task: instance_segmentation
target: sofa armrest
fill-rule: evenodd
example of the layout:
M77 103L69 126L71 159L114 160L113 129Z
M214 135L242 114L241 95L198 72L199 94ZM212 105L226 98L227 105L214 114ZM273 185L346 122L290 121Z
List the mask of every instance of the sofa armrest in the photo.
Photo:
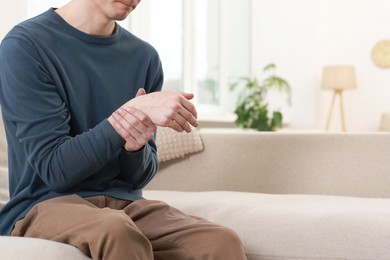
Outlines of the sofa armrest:
M165 190L192 191L225 190L267 193L296 194L320 194L371 197L390 197L390 162L389 158L390 140L390 133L288 133L274 132L270 133L237 131L214 131L205 129L201 131L202 140L205 148L203 152L182 158L162 163L158 174L146 189Z

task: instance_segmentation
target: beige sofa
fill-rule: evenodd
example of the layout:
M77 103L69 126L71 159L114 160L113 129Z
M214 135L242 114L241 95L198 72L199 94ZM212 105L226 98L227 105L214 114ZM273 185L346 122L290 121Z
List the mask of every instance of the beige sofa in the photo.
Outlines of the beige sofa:
M148 186L144 193L146 198L163 200L190 214L201 216L235 229L243 241L248 259L390 259L390 174L390 134L386 133L350 134L304 133L261 133L237 130L216 130L204 129L199 131L204 150L162 163L158 175ZM45 260L50 259L87 259L75 248L53 242L34 239L22 238L0 237L0 259L20 260L33 259Z

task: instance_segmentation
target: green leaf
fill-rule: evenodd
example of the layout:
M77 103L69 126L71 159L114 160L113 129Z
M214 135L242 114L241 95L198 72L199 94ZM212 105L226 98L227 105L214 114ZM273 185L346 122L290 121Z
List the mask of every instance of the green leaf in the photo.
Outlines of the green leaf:
M282 126L282 122L283 118L282 113L278 111L274 111L273 114L271 122L271 129L274 130L276 128L278 128Z
M272 70L276 68L276 65L272 63L271 63L267 65L263 68L263 72L266 72Z
M263 68L263 72L267 75L264 79L260 81L256 78L250 79L252 78L244 77L240 78L235 82L230 85L232 90L236 89L239 85L243 88L240 94L235 111L237 116L236 123L239 127L256 129L260 131L272 131L281 126L283 117L281 112L277 111L272 112L272 116L270 119L268 110L267 95L268 91L272 90L276 90L287 94L287 100L289 105L291 105L291 87L287 81L283 78L273 74L272 71L276 69L276 64L270 63Z

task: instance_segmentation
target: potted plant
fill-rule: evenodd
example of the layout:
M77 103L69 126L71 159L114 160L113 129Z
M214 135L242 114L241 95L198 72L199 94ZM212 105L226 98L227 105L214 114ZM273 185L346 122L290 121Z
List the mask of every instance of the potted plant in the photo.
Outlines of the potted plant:
M276 68L276 64L269 64L263 68L263 73L267 76L261 81L256 78L241 78L232 84L231 85L231 89L233 90L240 86L242 87L242 91L239 97L235 112L237 118L235 122L239 127L256 129L259 131L272 131L282 126L283 116L280 111L269 111L269 105L266 99L267 94L269 90L274 89L287 94L287 101L290 106L291 104L291 86L286 80L278 76L276 76L274 72Z

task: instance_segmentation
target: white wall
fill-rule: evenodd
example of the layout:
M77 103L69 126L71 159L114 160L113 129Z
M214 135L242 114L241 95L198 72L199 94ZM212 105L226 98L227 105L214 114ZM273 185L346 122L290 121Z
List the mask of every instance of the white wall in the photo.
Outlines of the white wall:
M345 102L348 130L352 132L371 131L376 131L379 127L381 115L384 111L390 111L390 69L382 69L375 66L371 60L371 49L377 41L390 38L389 28L390 20L388 13L390 6L389 0L253 0L253 57L252 66L260 71L263 66L271 61L278 65L278 73L289 81L293 88L293 105L286 112L290 126L298 128L320 128L324 126L331 99L331 93L320 90L322 67L327 65L350 64L355 66L357 76L358 90L345 92L344 98ZM335 109L331 126L331 130L340 131L341 127L339 110Z
M372 63L370 55L373 45L378 41L384 39L390 39L390 16L388 12L390 8L390 1L386 0L252 0L253 22L252 28L253 34L253 43L252 66L256 74L260 72L261 68L272 61L278 65L278 73L289 81L293 88L293 104L291 108L285 109L285 116L291 127L302 128L323 128L330 103L331 93L320 90L322 67L326 65L339 64L351 64L355 66L357 75L358 90L345 92L345 100L348 130L353 132L378 130L381 116L384 111L390 111L390 69L380 69ZM15 24L27 18L27 0L1 1L0 6L0 40ZM335 131L341 131L340 119L336 108L330 128Z
M14 26L20 22L25 20L29 17L37 15L45 11L50 7L60 7L70 1L68 0L17 0L15 1L0 1L0 39L1 41L10 29Z
M1 1L0 4L0 40L4 38L4 37L7 33L13 26L22 21L26 19L27 15L27 0L18 0L14 1Z

